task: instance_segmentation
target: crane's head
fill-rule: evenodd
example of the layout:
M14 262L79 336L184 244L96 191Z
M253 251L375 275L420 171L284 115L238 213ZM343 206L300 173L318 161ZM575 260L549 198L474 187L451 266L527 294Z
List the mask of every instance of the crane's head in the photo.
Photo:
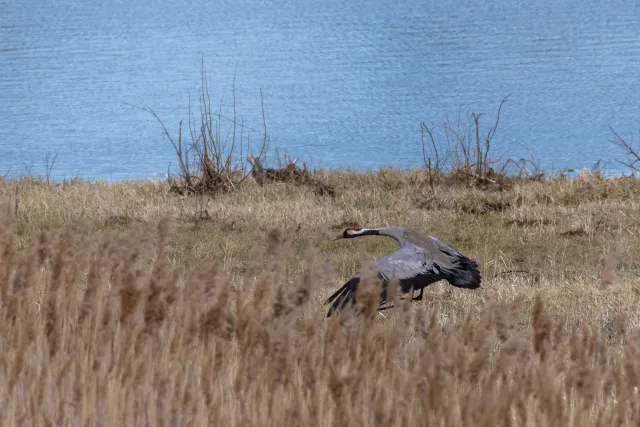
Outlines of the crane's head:
M339 235L332 239L333 241L342 239L353 238L366 235L375 235L379 234L377 229L357 228L347 228L343 233Z

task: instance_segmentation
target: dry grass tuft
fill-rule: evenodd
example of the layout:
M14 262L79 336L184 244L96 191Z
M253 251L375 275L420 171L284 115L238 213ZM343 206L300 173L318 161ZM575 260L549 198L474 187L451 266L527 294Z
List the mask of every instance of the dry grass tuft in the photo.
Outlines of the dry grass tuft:
M613 250L605 257L601 284L604 287L608 287L614 284L614 282L618 280L617 268L623 255L624 247L627 246L626 242L619 242Z
M273 168L266 168L261 164L260 160L250 157L249 161L252 167L251 175L259 185L263 185L269 182L280 182L311 187L317 195L335 196L335 189L331 186L324 182L313 174L304 164L302 169L295 164L297 159L286 161L285 167Z

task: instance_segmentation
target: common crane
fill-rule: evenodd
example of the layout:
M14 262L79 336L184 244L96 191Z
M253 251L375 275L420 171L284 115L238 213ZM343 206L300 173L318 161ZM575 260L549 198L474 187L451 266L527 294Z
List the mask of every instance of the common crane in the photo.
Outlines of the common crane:
M380 298L380 305L385 305L388 283L396 280L399 286L398 290L404 294L412 293L416 290L420 290L420 294L411 300L422 300L424 288L432 283L445 279L452 285L459 288L476 289L481 285L481 275L476 262L464 256L449 246L432 236L424 236L413 230L403 227L385 227L381 228L348 228L332 240L337 240L372 235L377 235L391 237L400 245L399 249L375 262L383 288ZM350 304L355 304L356 293L360 280L360 273L347 282L326 300L325 304L332 304L327 314L328 318L337 310L341 310Z

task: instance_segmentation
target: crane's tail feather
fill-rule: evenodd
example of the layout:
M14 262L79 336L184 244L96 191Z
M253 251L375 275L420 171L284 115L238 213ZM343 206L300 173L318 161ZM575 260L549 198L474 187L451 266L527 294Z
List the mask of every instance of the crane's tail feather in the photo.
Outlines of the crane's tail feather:
M480 287L482 279L477 262L461 255L457 255L453 261L454 267L453 269L447 271L447 281L453 286L462 288L473 289Z
M324 305L332 303L327 314L327 317L331 317L334 312L344 309L348 304L354 305L357 288L360 281L360 277L355 277L351 279L340 288L325 301Z

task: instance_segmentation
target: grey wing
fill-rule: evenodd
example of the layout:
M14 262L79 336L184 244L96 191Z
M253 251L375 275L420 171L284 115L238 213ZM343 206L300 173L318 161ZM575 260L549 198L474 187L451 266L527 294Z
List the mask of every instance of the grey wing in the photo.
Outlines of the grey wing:
M452 285L456 287L471 289L476 289L481 285L482 277L477 262L461 254L457 251L436 238L429 236L436 246L438 252L446 257L440 256L436 259L444 273L446 280Z
M451 247L435 237L431 236L428 237L434 242L434 243L439 251L449 256L460 256L461 254L457 251Z
M406 244L396 251L378 260L376 264L379 270L379 276L385 283L394 280L398 280L403 291L408 292L414 289L420 289L432 283L445 278L445 275L439 265L426 253L421 249L411 244Z

